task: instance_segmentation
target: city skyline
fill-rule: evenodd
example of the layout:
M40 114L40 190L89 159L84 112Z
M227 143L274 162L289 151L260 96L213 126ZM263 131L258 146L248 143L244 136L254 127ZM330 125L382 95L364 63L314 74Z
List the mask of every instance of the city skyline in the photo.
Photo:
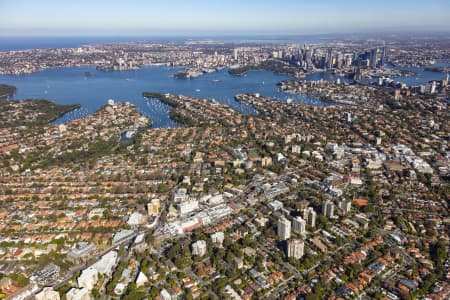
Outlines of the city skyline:
M207 1L201 0L189 3L177 0L163 3L143 2L135 0L124 3L120 1L79 1L75 3L47 0L36 3L28 0L10 1L0 1L1 16L0 25L0 36L151 36L228 35L283 35L306 34L347 33L432 32L445 32L450 24L447 12L450 11L450 2L438 0L424 2L420 1L398 1L392 2L384 0L376 2L334 1L327 0L313 3L309 1L248 1L244 3L236 1Z

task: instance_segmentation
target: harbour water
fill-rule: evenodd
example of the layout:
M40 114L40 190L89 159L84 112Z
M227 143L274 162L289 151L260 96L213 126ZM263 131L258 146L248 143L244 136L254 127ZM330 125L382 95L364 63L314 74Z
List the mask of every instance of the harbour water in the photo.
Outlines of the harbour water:
M422 67L401 67L400 69L411 71L418 74L415 76L405 76L397 77L393 80L406 83L409 86L421 85L433 80L442 80L445 78L446 74L442 72L427 71ZM444 60L436 61L436 64L430 67L446 67L446 68L450 67L450 63Z
M118 101L128 101L136 105L142 113L152 119L154 127L172 127L178 125L169 118L169 107L155 99L147 99L141 96L143 91L147 91L163 93L180 94L201 98L215 99L217 101L230 106L244 113L254 113L253 109L234 100L234 96L239 93L257 93L283 101L292 98L293 102L314 105L329 105L329 104L307 96L286 94L278 91L276 84L281 80L292 79L292 77L284 75L279 75L264 71L252 71L243 76L236 77L229 74L227 69L202 75L193 79L176 79L171 76L181 69L162 66L150 66L134 71L112 72L97 71L93 66L82 66L84 67L61 68L48 69L37 73L21 75L0 75L0 82L17 86L17 91L12 99L47 99L63 104L72 104L77 103L81 105L81 109L68 113L55 122L61 123L76 119L92 113L105 104L109 98ZM84 72L90 72L91 76L86 77Z
M234 100L234 96L239 93L256 93L286 102L289 98L295 103L301 103L311 105L330 105L330 103L323 102L310 96L289 94L278 91L277 83L282 80L295 78L266 71L251 71L243 76L233 76L229 74L227 68L191 79L177 79L172 77L181 68L171 68L163 66L149 66L135 71L111 72L97 71L93 65L67 68L54 68L31 74L19 75L0 75L0 83L10 84L17 87L17 91L12 99L47 99L63 104L80 104L82 108L68 113L55 121L56 124L80 118L93 113L110 99L123 102L128 101L136 105L143 114L151 118L153 122L153 127L173 127L179 125L169 118L170 107L155 99L147 99L141 96L143 91L188 95L193 97L213 99L219 102L230 106L246 114L254 113L252 108ZM407 68L419 74L416 76L398 77L394 80L405 82L409 85L415 85L424 84L431 80L440 80L444 78L445 74L437 72L426 71L422 68ZM319 72L307 75L306 80L317 80L322 79L334 81L337 77L325 72ZM350 81L347 77L341 77L342 82ZM85 72L90 72L92 76L85 76Z

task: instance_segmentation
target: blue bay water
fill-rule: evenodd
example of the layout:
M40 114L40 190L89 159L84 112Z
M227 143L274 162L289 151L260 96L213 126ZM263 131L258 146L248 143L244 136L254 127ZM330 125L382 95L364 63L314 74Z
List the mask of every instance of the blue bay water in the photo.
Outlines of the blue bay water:
M401 67L400 69L411 71L418 74L415 76L402 76L394 78L395 81L403 82L410 86L416 86L428 83L429 81L438 80L444 80L447 73L440 72L428 71L421 67ZM437 63L431 67L450 67L450 62L440 61Z
M17 92L12 99L26 99L35 98L48 99L63 104L81 104L81 109L68 113L54 123L62 123L85 116L94 112L106 103L109 98L118 101L128 101L136 105L142 113L152 119L154 127L171 127L179 125L169 118L170 107L155 99L147 99L141 96L143 91L189 95L195 97L213 99L248 114L254 113L253 109L234 100L234 96L239 93L255 93L285 101L290 97L294 102L312 105L330 105L305 95L296 95L279 92L276 85L279 81L294 78L284 75L279 75L264 71L252 71L241 77L230 76L227 69L203 75L194 79L175 79L170 76L182 69L159 66L146 67L136 71L110 72L97 71L93 66L48 69L37 73L22 75L0 75L0 82L17 86ZM148 37L144 38L128 37L64 37L48 38L36 37L22 38L0 37L0 51L46 48L55 48L78 47L82 45L96 43L123 42L141 40L175 40L182 41L191 39L187 37ZM320 43L326 41L328 37L314 38L310 36L300 37L240 37L202 37L201 39L223 40L230 42L253 42L278 43L282 42L313 43ZM420 73L418 76L398 77L394 79L412 85L424 84L431 80L440 80L444 77L443 73L425 71L421 68L403 68ZM335 81L337 77L325 72L320 72L307 75L306 80L317 80L322 79ZM84 72L90 72L93 76L85 77ZM344 82L349 80L345 78L340 79ZM442 66L449 66L447 62Z
M280 80L293 79L289 76L275 74L265 71L252 71L245 75L237 77L229 74L227 69L202 75L193 79L177 79L170 77L180 69L178 68L170 68L163 66L150 66L134 71L112 72L97 71L93 66L82 66L84 67L61 68L49 69L31 74L19 75L0 75L0 82L17 86L17 91L12 99L27 99L34 98L47 99L63 104L72 104L77 103L81 105L81 109L67 114L57 122L66 122L93 113L110 99L123 102L128 101L136 105L142 113L152 119L154 127L172 127L178 125L169 118L170 107L155 99L147 99L141 96L143 91L188 95L194 97L212 99L232 107L244 113L254 113L253 109L234 100L234 96L239 93L255 93L285 101L290 97L294 102L315 105L329 105L325 103L304 95L295 95L279 92L276 85ZM92 76L86 77L84 72L90 72Z
M17 86L17 92L12 99L27 99L34 98L47 99L63 104L81 104L81 109L68 113L54 123L62 123L91 114L106 103L108 99L124 102L128 101L136 105L142 113L152 119L154 127L173 127L179 125L169 118L170 107L155 99L147 99L141 96L143 91L177 94L181 94L201 98L213 99L230 106L246 114L254 113L253 109L234 100L234 96L239 93L256 93L286 102L289 97L296 103L302 103L310 105L328 105L330 104L305 95L296 95L279 92L276 85L280 80L295 79L290 76L280 75L265 71L252 71L243 76L233 76L229 74L227 68L192 79L176 79L171 76L182 68L170 68L163 66L150 66L134 71L112 72L97 71L94 66L83 66L68 68L54 68L31 74L19 75L0 75L0 82ZM417 72L418 76L398 77L394 80L405 82L409 85L415 85L424 84L431 80L440 80L444 78L445 74L437 72L426 71L422 68L404 68ZM317 80L322 79L334 81L337 77L325 72L319 72L307 75L306 80ZM448 66L447 62L440 62L440 66ZM86 77L84 72L90 72L92 76ZM340 77L344 83L348 78Z

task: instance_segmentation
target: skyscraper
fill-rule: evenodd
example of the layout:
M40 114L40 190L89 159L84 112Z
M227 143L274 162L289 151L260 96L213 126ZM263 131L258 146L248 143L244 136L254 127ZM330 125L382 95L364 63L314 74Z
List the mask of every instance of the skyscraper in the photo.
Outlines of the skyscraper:
M386 47L383 47L381 50L380 65L383 66L386 62L387 51Z
M291 222L283 216L278 220L277 233L281 240L285 240L290 238L291 234Z
M353 60L351 55L347 54L345 57L345 63L346 67L350 67L352 64Z
M327 62L327 70L331 70L333 66L332 48L330 48L328 49Z
M292 239L287 242L287 255L288 257L292 257L297 259L301 258L304 254L304 242L301 240L296 239Z
M436 83L437 82L433 80L431 83L430 93L432 93L430 94L436 93L436 86L437 88Z
M305 54L305 58L307 69L313 69L312 57L313 49L310 49L308 45L305 44L304 47Z
M378 48L374 48L376 49L372 49L372 51L370 53L370 63L371 67L375 68L377 67L378 55L377 56L378 52Z
M239 50L238 48L235 48L233 52L233 54L234 60L238 60Z

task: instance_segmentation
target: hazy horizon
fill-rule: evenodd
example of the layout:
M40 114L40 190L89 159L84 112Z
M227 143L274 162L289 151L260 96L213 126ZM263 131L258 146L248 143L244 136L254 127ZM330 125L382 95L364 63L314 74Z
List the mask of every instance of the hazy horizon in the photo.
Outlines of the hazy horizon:
M118 1L90 1L84 0L73 2L46 0L42 1L18 0L5 0L0 2L0 37L26 37L109 36L196 36L301 35L370 33L374 34L412 32L422 33L447 32L450 27L450 2L441 0L424 1L392 1L382 0L375 2L336 1L326 0L313 2L309 1L268 0L264 1L245 1L231 0L226 2L201 0L188 2L179 0L160 2L130 0L126 2Z

